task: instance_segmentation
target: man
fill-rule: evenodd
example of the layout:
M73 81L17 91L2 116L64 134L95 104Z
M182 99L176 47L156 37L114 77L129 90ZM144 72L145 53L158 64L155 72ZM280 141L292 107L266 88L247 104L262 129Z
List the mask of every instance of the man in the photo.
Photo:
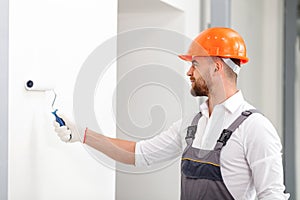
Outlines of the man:
M128 164L139 166L148 165L174 158L180 153L182 157L181 169L182 173L181 192L181 200L203 199L207 200L220 199L264 199L288 199L289 195L284 193L282 160L281 155L281 142L275 129L269 120L244 100L242 92L237 89L237 77L241 64L247 63L246 47L242 38L238 33L229 28L214 27L201 32L191 45L187 54L178 56L183 60L190 61L192 65L187 73L192 83L191 95L196 96L208 96L207 101L200 105L200 111L190 122L185 134L181 134L182 121L175 122L169 129L151 139L138 142L134 142L107 137L88 129L84 131L62 116L67 126L60 127L55 121L55 129L62 141L69 142L80 141L100 151L118 161Z

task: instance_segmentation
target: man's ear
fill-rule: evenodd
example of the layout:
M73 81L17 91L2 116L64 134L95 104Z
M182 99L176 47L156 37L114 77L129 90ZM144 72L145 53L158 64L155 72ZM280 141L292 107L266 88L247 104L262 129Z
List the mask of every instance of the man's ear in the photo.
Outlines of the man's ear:
M223 69L223 62L221 62L220 58L216 60L215 63L215 67L214 72L215 72L219 71Z

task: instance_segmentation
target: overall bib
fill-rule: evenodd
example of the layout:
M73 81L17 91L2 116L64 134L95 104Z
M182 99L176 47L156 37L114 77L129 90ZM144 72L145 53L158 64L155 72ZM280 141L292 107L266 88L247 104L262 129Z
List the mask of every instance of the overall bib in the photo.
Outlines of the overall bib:
M253 110L248 110L241 113L241 114L228 128L223 130L213 150L205 150L192 147L193 142L197 130L197 126L198 122L202 115L201 112L196 115L192 122L191 126L188 127L187 132L186 138L187 146L184 151L182 156L181 169L181 200L230 200L234 199L228 190L226 186L223 181L220 166L220 153L223 147L225 146L231 135L242 122L249 116L254 113L259 111Z

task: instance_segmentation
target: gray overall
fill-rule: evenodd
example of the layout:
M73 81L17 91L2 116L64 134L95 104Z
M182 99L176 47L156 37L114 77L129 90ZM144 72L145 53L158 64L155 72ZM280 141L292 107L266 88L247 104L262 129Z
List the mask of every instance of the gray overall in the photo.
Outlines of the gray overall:
M188 127L187 132L186 138L187 146L184 151L182 156L181 169L181 200L230 200L234 199L224 184L223 179L221 174L220 163L220 153L222 149L226 144L231 135L242 122L249 116L254 113L259 111L253 110L247 110L242 113L228 128L223 130L213 150L207 150L199 149L192 147L192 144L197 130L197 126L198 122L202 115L201 112L196 115L192 122L191 126Z

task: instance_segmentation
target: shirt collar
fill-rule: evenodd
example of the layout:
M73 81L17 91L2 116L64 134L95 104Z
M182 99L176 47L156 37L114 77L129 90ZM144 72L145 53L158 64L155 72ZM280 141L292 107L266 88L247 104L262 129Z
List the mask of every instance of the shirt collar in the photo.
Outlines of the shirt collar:
M230 113L234 113L240 106L244 101L244 99L243 95L241 91L238 91L238 92L234 94L234 95L229 98L224 102L222 104Z
M225 101L218 105L222 106L231 113L234 113L240 106L244 101L244 99L243 95L241 91L239 91ZM200 110L202 113L203 114L208 116L208 100L207 100L200 105Z

